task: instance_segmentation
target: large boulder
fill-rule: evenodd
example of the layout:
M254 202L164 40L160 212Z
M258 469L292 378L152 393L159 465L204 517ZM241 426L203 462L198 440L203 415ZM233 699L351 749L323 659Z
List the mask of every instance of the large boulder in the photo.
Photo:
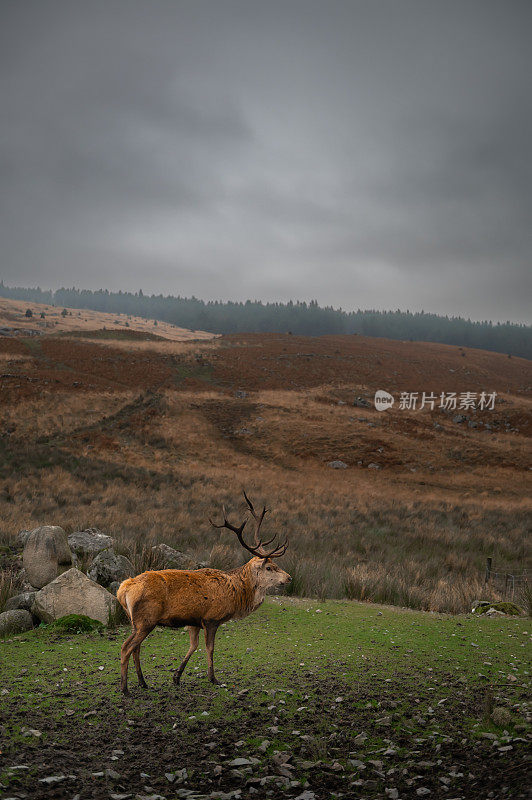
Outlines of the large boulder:
M10 634L19 633L33 628L33 622L31 614L27 610L19 609L14 610L10 610L0 613L0 636L4 636Z
M21 609L31 611L36 593L31 591L23 592L8 599L5 605L5 611Z
M91 528L83 531L76 531L68 536L68 543L71 551L81 558L93 557L102 551L113 547L114 541L111 537L106 535L94 528Z
M104 624L108 624L110 616L116 614L118 606L116 600L108 591L75 568L71 568L46 586L35 595L32 611L44 622L49 623L67 615L73 614L82 615L98 620Z
M100 552L94 559L87 573L88 577L99 584L106 587L116 581L121 582L126 579L135 575L134 567L128 558L122 555L117 554L111 549Z
M198 566L198 562L194 560L191 556L175 549L163 543L151 547L157 563L157 568L164 569L196 569Z
M32 531L26 541L23 553L23 563L26 579L31 585L37 588L41 588L53 580L63 572L71 567L72 561L72 556L65 531L58 526L42 526Z

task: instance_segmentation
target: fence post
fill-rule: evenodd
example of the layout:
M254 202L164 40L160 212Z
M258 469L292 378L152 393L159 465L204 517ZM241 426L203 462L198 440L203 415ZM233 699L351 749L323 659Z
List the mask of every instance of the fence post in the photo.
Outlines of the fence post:
M491 574L492 562L492 558L488 556L486 563L485 583L488 583L490 579Z
M508 593L508 588L510 577L509 573L506 573L505 576L505 587L504 594L505 598L507 597Z

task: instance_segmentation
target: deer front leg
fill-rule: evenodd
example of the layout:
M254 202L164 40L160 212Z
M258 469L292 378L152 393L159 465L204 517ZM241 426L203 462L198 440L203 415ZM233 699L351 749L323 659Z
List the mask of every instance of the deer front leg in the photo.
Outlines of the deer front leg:
M176 685L179 685L180 679L185 668L192 654L194 653L198 646L200 627L188 626L190 641L189 649L180 666L175 674L174 672L173 680Z
M214 666L213 659L215 635L218 627L218 623L205 624L204 632L208 664L208 678L213 684L220 685L220 681L217 680L214 673Z

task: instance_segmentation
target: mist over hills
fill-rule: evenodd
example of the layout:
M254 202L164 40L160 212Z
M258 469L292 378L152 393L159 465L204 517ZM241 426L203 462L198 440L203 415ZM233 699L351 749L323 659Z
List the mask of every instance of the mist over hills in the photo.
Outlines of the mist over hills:
M92 290L63 287L54 291L39 288L9 287L0 281L0 296L13 299L66 307L132 315L163 321L185 328L208 331L213 333L268 332L288 331L298 335L356 334L394 339L435 342L483 349L532 359L532 326L508 322L474 321L460 317L439 315L425 312L365 310L347 311L326 306L322 307L314 300L308 302L264 303L257 300L242 302L204 301L195 297L147 295L142 292L111 292L104 289Z

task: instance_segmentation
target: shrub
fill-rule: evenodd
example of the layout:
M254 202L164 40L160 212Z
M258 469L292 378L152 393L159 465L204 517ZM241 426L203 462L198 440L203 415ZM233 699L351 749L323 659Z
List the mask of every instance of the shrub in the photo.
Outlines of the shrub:
M85 633L99 630L104 627L101 622L84 615L71 614L62 617L50 624L48 628L55 632L67 634L78 633Z

